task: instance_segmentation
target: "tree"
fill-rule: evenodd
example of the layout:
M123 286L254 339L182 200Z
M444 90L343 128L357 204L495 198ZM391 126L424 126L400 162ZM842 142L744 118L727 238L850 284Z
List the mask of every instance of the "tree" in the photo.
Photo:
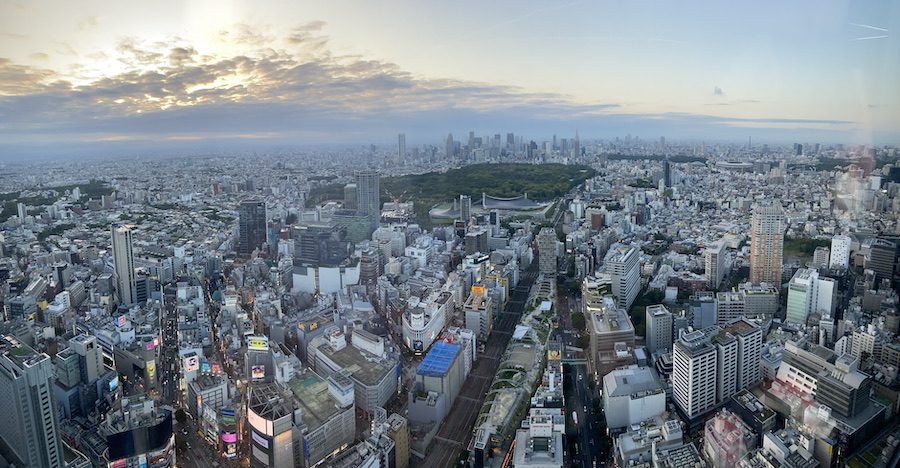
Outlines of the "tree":
M586 327L586 320L584 314L580 312L575 312L571 317L572 324L575 329L580 331L584 331Z
M176 421L180 424L184 424L187 420L187 416L184 410L180 408L178 409L177 409L175 413L175 417Z
M582 335L577 338L576 342L576 346L580 348L585 349L589 348L590 344L590 339L587 335Z

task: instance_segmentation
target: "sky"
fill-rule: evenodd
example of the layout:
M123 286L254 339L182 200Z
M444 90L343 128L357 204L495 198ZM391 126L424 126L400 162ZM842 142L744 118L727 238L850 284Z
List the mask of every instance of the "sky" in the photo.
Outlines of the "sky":
M62 1L0 2L0 156L130 151L157 148L251 147L273 145L378 143L395 141L401 131L410 143L441 143L449 131L461 138L473 129L477 135L512 132L540 139L553 135L598 138L630 135L671 140L805 142L895 145L900 142L900 6L898 1L629 1L452 1L172 1L138 2Z

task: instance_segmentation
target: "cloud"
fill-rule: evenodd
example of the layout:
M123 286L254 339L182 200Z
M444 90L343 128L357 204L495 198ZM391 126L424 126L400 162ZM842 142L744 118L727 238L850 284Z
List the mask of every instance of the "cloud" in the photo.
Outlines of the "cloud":
M45 61L49 59L49 58L48 54L40 52L36 52L29 55L30 58L34 60Z
M718 96L723 96L724 94L723 90L719 86L715 86L713 90L713 95Z
M66 73L18 64L0 57L0 155L19 152L26 148L73 148L82 146L143 142L149 147L161 141L188 146L227 141L267 141L275 144L372 142L403 129L410 135L437 136L456 129L506 130L534 134L572 131L577 127L621 134L641 131L698 137L736 133L741 126L766 126L778 131L784 127L819 129L824 125L842 129L852 125L852 121L793 119L742 119L693 114L626 114L618 102L583 103L561 94L528 92L514 87L460 80L419 78L392 63L356 56L336 55L330 50L322 21L298 26L281 39L248 27L236 27L218 37L237 46L239 53L209 54L178 38L152 42L134 38L123 39L112 52L81 51L86 63ZM102 76L91 75L98 70L113 70ZM141 146L136 144L126 148L133 151ZM718 86L715 95L725 95Z

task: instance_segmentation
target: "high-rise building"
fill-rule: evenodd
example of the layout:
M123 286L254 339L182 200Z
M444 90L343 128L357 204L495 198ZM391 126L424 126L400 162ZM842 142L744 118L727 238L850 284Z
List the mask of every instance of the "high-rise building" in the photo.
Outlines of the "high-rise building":
M18 203L17 206L17 214L20 223L24 223L25 219L27 215L27 207L28 206L23 203Z
M722 239L709 245L704 252L705 268L705 273L708 287L712 289L717 289L725 274L725 244Z
M507 149L515 150L515 138L514 133L507 133L506 136L506 145Z
M729 291L717 293L715 297L716 321L717 325L722 326L745 315L745 303L743 295L740 292Z
M667 156L662 162L663 176L663 181L666 188L672 187L671 171L670 162Z
M397 159L398 163L402 163L405 159L406 153L406 138L404 133L400 133L398 136L398 155Z
M241 203L239 210L239 229L238 252L240 256L248 257L266 241L266 223L267 219L266 206L265 202L260 200L246 200Z
M821 316L830 315L834 312L835 298L837 291L837 285L835 279L824 277L820 277L817 271L812 269L799 269L789 282L788 287L786 322L805 325L810 314L816 313Z
M81 381L85 384L92 384L96 382L104 372L102 351L95 337L91 335L79 334L69 340L69 344L79 358L79 368Z
M537 237L537 241L539 257L539 267L541 273L547 275L551 275L555 274L557 267L557 237L555 232L552 228L546 227L541 229Z
M844 235L837 235L832 238L830 252L830 258L829 267L832 269L847 269L849 265L849 261L851 244L851 238Z
M640 289L639 252L635 247L624 245L620 245L606 258L606 268L612 279L612 293L616 298L618 306L623 309L628 311L636 298Z
M815 282L818 276L816 271L808 269L799 269L789 282L786 313L786 322L805 325L813 303L814 295Z
M10 336L2 336L0 340L0 401L4 402L4 414L0 428L0 445L4 446L4 453L10 455L13 460L6 460L18 466L39 468L46 467L56 468L64 465L62 444L59 434L56 400L53 395L54 367L49 356L44 353L38 353L27 345Z
M673 395L675 402L688 418L693 418L706 412L715 407L717 394L716 375L717 351L701 329L682 335L673 347L673 371L672 375Z
M460 220L464 222L464 223L468 223L471 217L472 203L471 197L467 195L460 195L459 200Z
M872 243L869 257L866 263L866 268L875 272L877 282L886 279L893 282L894 275L894 271L898 255L897 242L893 240L882 238L878 238Z
M371 230L378 228L381 213L380 208L380 176L377 172L367 171L361 171L356 174L357 198L357 206L358 212L361 216L365 216L369 219Z
M760 363L762 352L763 335L761 327L752 321L741 318L730 322L723 327L723 331L734 336L737 341L737 350L736 387L737 391L750 388L762 379Z
M651 305L646 308L646 346L649 353L654 353L658 351L668 352L672 347L673 329L673 316L665 306L661 305Z
M445 154L448 159L455 156L455 143L451 132L447 137L445 145Z
M784 213L779 202L773 202L766 204L758 204L753 207L750 230L750 282L754 284L765 282L777 285L781 284L784 225Z
M119 303L130 305L136 303L136 283L134 267L132 232L130 227L114 224L111 231L115 285Z
M358 196L357 191L357 187L355 183L349 183L344 186L344 193L343 208L349 210L357 210Z

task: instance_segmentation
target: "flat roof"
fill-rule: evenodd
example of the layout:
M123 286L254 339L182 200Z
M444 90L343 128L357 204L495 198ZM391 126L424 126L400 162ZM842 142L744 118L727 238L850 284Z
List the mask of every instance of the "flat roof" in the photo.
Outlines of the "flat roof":
M359 350L351 346L347 346L339 351L334 351L330 345L325 344L320 347L334 363L350 372L354 378L366 385L377 385L394 366L388 367L382 359L375 358L369 359Z
M310 432L315 430L330 419L340 411L335 404L330 394L327 381L308 368L303 374L295 375L287 384L295 398L296 405L300 408L303 420Z
M439 341L433 345L423 360L418 366L416 371L417 375L437 377L441 377L445 375L454 361L461 348L458 344Z

